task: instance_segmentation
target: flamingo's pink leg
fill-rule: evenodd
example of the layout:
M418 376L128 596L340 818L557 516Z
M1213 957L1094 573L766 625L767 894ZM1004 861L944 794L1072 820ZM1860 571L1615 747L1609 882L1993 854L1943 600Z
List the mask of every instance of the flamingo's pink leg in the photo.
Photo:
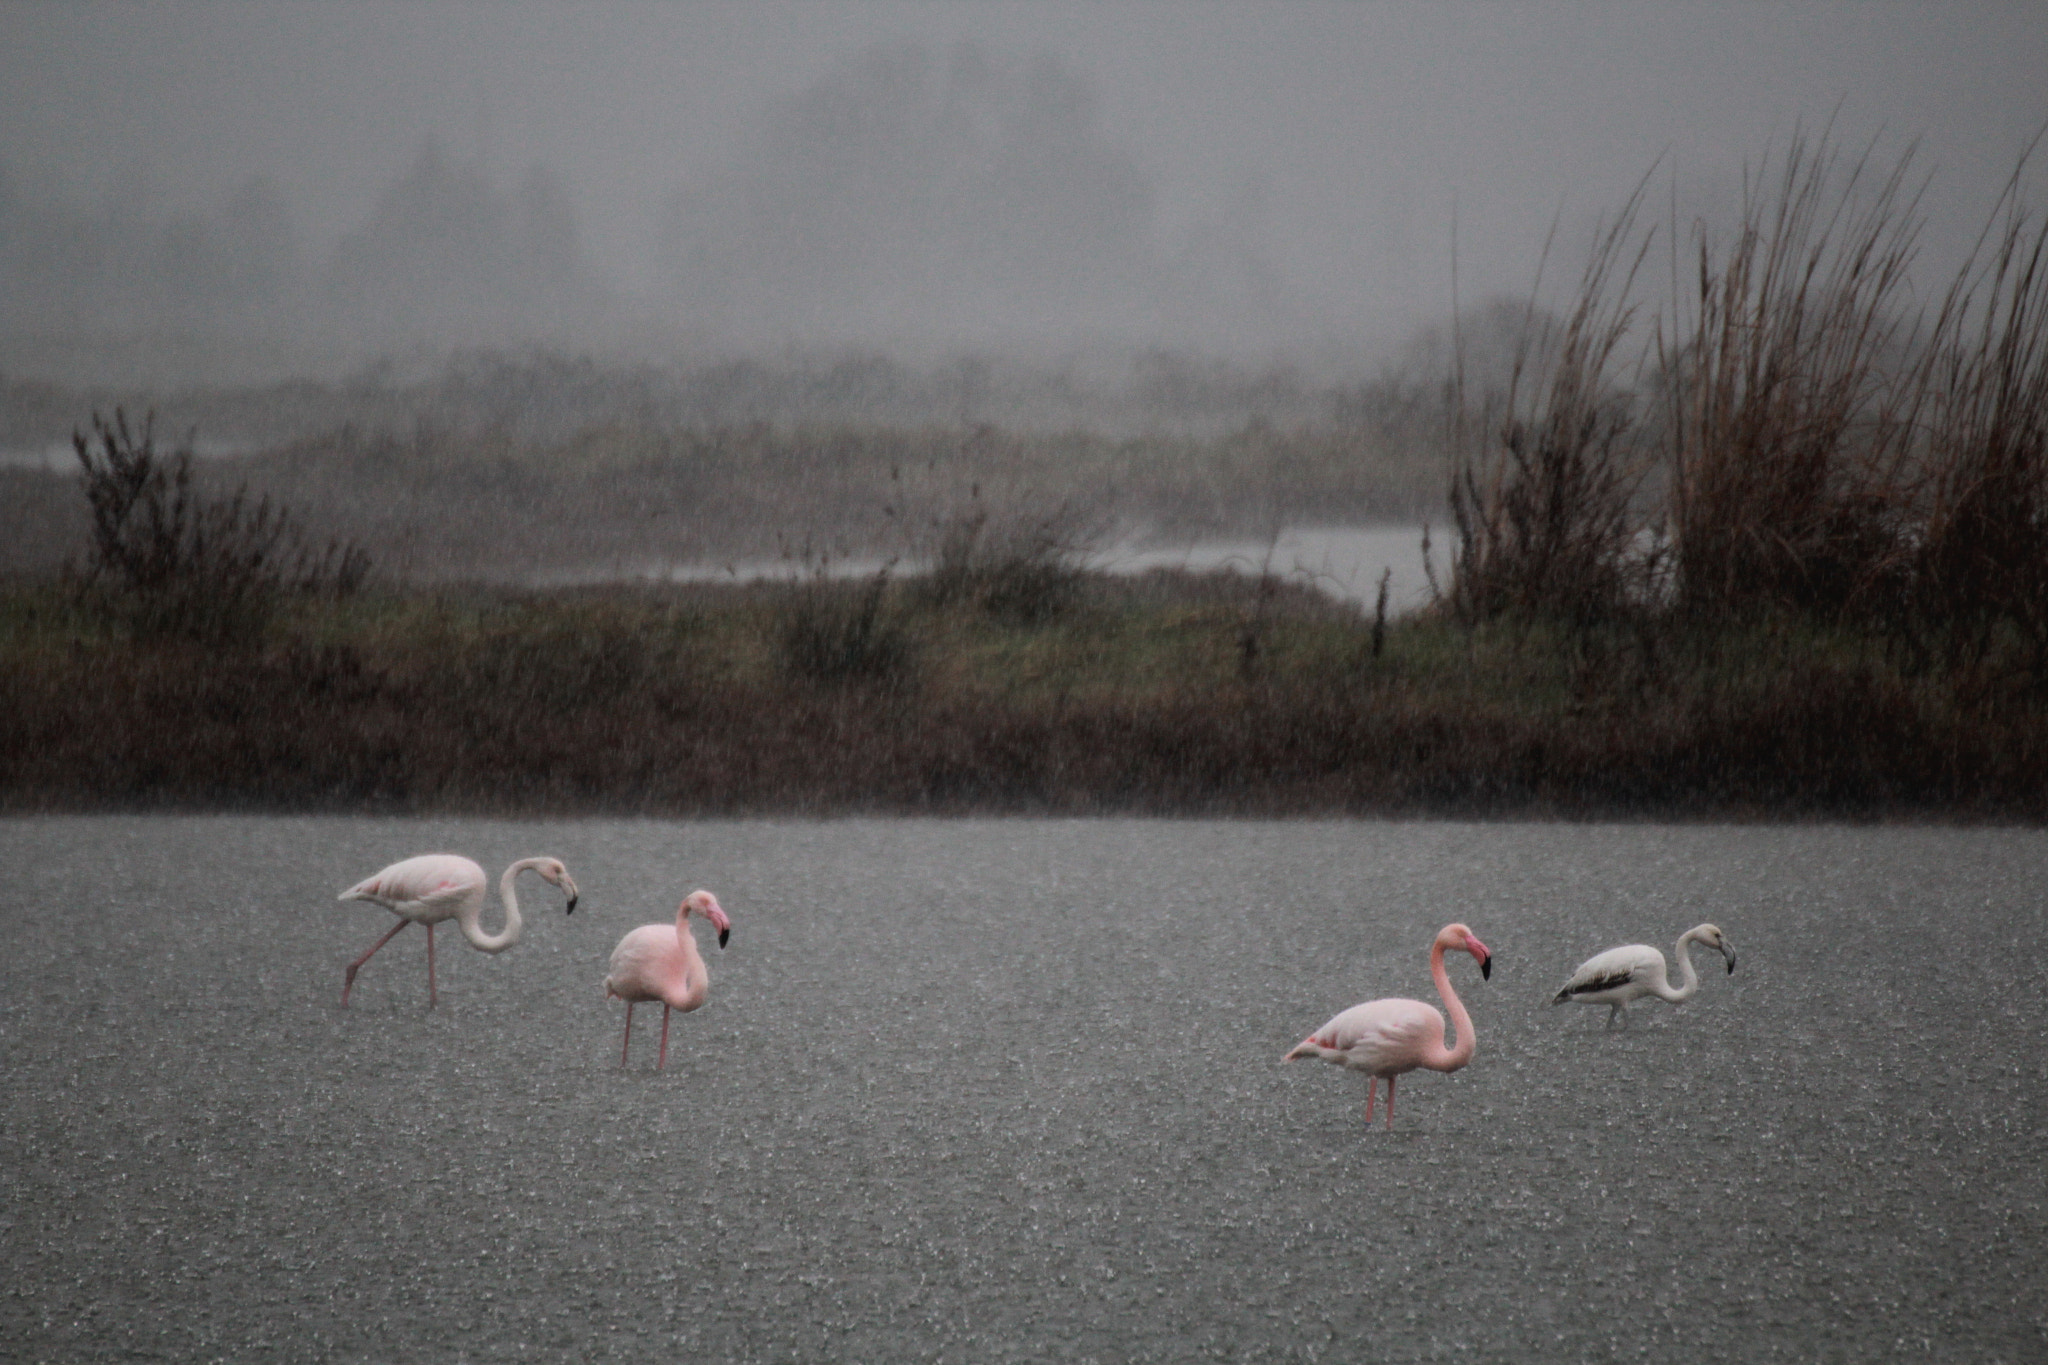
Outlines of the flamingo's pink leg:
M1394 1089L1395 1077L1390 1075L1387 1079L1388 1100L1387 1111L1387 1129L1391 1131L1394 1113Z
M1369 1087L1365 1118L1366 1123L1369 1129L1373 1121L1379 1081L1378 1077L1369 1075L1368 1080Z
M627 1057L630 1047L630 1031L634 1002L628 1001L628 1010L625 1022L624 1041L621 1062L622 1070L627 1064Z
M430 1009L437 1006L437 995L435 961L434 925L428 922L425 926L427 937L427 950L430 986Z
M395 926L383 936L368 950L346 968L342 1005L346 1008L353 982L360 968L382 947L411 922L401 918Z
M671 1009L665 1002L664 1007L664 1017L661 1044L657 1067L658 1072L665 1066L665 1055Z

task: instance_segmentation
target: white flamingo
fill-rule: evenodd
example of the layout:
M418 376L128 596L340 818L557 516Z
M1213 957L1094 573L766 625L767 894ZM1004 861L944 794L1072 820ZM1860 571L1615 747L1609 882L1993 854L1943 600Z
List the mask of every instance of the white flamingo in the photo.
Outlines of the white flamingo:
M1440 930L1433 941L1430 958L1432 976L1440 997L1448 1008L1458 1036L1455 1047L1446 1046L1445 1015L1422 1001L1390 997L1356 1005L1338 1014L1287 1054L1283 1061L1315 1057L1369 1075L1366 1123L1370 1128L1379 1079L1385 1077L1387 1088L1387 1128L1392 1129L1395 1077L1420 1067L1448 1073L1464 1067L1475 1053L1476 1039L1470 1018L1450 984L1444 962L1446 950L1466 951L1478 961L1484 978L1490 979L1491 953L1464 924L1453 923Z
M1553 1005L1570 1001L1611 1006L1606 1026L1611 1028L1618 1017L1627 1025L1626 1005L1636 999L1649 995L1677 1005L1693 997L1700 982L1688 953L1688 944L1697 942L1722 953L1729 975L1736 969L1735 951L1720 927L1705 922L1687 931L1677 939L1673 953L1680 968L1681 984L1675 989L1667 983L1667 965L1662 952L1644 943L1617 947L1596 955L1580 965L1552 1000Z
M420 855L394 864L340 894L338 899L368 901L382 906L400 917L398 924L346 968L342 1003L345 1008L356 974L369 958L409 923L421 923L426 927L431 1008L437 1001L434 956L434 924L453 918L473 947L494 955L517 943L524 927L514 885L519 874L530 869L567 893L567 913L573 913L578 903L578 889L560 860L548 857L525 858L510 865L500 878L500 897L506 921L498 935L487 934L480 925L486 886L485 872L475 861L453 854Z

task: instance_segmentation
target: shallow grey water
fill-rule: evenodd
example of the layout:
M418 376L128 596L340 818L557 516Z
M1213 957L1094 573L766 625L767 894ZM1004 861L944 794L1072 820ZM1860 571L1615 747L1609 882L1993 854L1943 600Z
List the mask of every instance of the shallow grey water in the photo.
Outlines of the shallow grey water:
M2041 1359L2048 1354L2048 998L2042 897L2048 837L2034 831L1321 823L902 821L535 824L236 818L0 821L0 1032L7 1092L0 1132L0 1358L476 1360L645 1357L755 1360L1620 1359ZM575 916L528 878L526 941L493 958L440 931L441 1008L427 1013L423 935L409 928L365 968L349 1011L337 1007L342 967L391 921L335 893L391 859L445 847L497 866L530 852L566 858L587 898ZM1363 1130L1360 1078L1279 1056L1340 1006L1383 994L1430 997L1426 945L1447 919L1467 920L1497 954L1492 982L1452 958L1480 1043L1466 1071L1406 1079L1395 1132ZM620 1007L599 986L611 944L700 884L716 890L735 924L704 1011L675 1020L668 1071L651 1071L659 1013L640 1009L632 1069L618 1069ZM1603 1011L1544 1003L1577 960L1616 941L1662 941L1711 916L1741 953L1684 1009L1641 1005L1632 1031L1603 1034Z
M1172 541L1149 536L1098 547L1081 557L1086 569L1114 574L1135 575L1159 568L1201 573L1225 570L1248 576L1270 573L1285 583L1309 587L1369 610L1375 607L1383 572L1387 579L1389 612L1397 615L1425 606L1437 597L1430 575L1447 582L1451 567L1447 543L1440 536L1426 560L1423 551L1424 525L1287 527L1265 541L1253 539ZM839 578L868 578L896 563L893 559L857 556L838 559L826 567L791 558L777 561L648 561L632 565L614 564L536 573L527 580L543 588L649 580L660 582L794 581L822 571Z

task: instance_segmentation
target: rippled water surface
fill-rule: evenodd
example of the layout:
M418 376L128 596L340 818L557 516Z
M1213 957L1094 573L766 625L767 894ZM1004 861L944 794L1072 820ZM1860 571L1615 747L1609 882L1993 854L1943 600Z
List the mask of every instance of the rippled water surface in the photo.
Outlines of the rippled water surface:
M2048 836L2032 831L1318 823L935 821L542 824L140 817L1 822L0 1358L22 1359L1416 1360L2048 1358ZM575 917L529 877L525 941L495 958L439 932L440 1008L427 1012L424 934L408 928L365 968L348 1011L337 1005L343 966L393 922L336 892L401 855L465 851L493 868L529 852L567 859L586 897ZM1471 1067L1404 1079L1396 1130L1363 1129L1361 1078L1279 1057L1339 1007L1382 994L1430 996L1428 939L1448 919L1466 920L1497 954L1492 981L1452 958L1479 1040ZM700 884L716 891L735 924L704 1011L675 1019L668 1070L652 1071L659 1012L641 1007L630 1070L617 1064L622 1011L600 988L611 944ZM1619 941L1661 941L1711 917L1740 951L1734 977L1701 951L1702 993L1686 1007L1639 1006L1632 1030L1603 1033L1604 1011L1545 1003L1580 958Z

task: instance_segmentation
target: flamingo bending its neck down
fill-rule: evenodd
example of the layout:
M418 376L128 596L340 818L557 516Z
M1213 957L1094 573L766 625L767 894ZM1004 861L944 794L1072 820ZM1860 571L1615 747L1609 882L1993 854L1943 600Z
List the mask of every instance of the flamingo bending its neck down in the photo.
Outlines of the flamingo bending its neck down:
M1680 935L1673 951L1680 968L1681 984L1675 989L1668 984L1666 960L1656 948L1641 944L1619 946L1596 955L1580 965L1552 1000L1553 1005L1570 1001L1610 1005L1607 1027L1611 1028L1618 1016L1627 1025L1626 1005L1648 994L1675 1005L1692 998L1700 983L1687 951L1689 943L1697 942L1722 952L1729 975L1735 970L1736 955L1724 932L1712 923L1702 923Z
M500 897L506 918L502 930L494 936L483 931L480 921L486 890L486 875L476 862L454 854L422 855L393 864L341 894L338 899L368 901L382 906L400 917L399 923L346 968L342 1004L346 1007L356 974L369 959L409 923L423 923L427 932L430 1008L437 1003L433 925L453 917L472 946L487 953L501 953L518 941L524 927L514 885L520 872L532 870L567 893L567 913L573 913L578 903L578 889L560 860L548 857L525 858L509 866L500 878Z
M693 913L704 915L715 926L720 949L726 947L731 923L711 892L701 889L691 892L680 904L674 924L650 924L632 930L619 942L611 957L605 987L607 999L618 998L628 1003L621 1063L625 1067L630 1047L631 1016L636 1003L657 999L664 1004L663 1028L657 1071L665 1066L666 1045L671 1011L691 1012L703 1005L708 993L708 970L687 923Z
M1469 1016L1449 982L1443 956L1448 949L1467 952L1478 961L1483 978L1491 979L1491 953L1464 924L1452 923L1437 932L1430 953L1432 978L1457 1030L1457 1045L1447 1046L1444 1014L1422 1001L1399 998L1378 999L1342 1011L1287 1054L1284 1061L1316 1057L1369 1075L1366 1123L1370 1128L1379 1079L1385 1077L1387 1088L1387 1128L1392 1129L1395 1077L1420 1067L1442 1072L1457 1071L1473 1057L1477 1040Z

